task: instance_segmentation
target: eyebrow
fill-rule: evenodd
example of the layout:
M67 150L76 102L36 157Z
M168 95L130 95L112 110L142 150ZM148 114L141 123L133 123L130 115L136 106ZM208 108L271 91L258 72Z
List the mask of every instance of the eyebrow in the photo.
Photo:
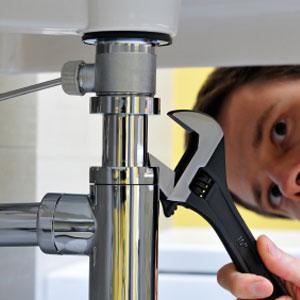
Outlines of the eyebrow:
M265 124L270 115L275 107L277 106L278 102L272 105L261 114L256 123L255 127L254 134L252 142L253 147L256 149L261 145L263 137L263 130L265 126Z

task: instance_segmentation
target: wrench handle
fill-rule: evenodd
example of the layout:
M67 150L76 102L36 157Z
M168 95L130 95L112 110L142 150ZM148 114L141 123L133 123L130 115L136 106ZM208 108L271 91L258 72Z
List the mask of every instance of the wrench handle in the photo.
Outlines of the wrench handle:
M189 196L185 205L205 218L215 230L231 258L236 267L240 272L257 274L265 277L271 281L274 287L273 294L268 299L275 299L288 293L280 279L269 271L263 263L258 253L256 245L256 241L249 229L236 208L227 187L225 174L224 155L224 143L222 139L208 164L204 168L200 168L192 181L190 185L191 194Z
M264 265L257 251L256 242L252 234L242 219L234 205L231 206L229 203L222 201L222 196L216 197L217 190L213 190L210 192L214 193L214 197L210 197L208 201L204 199L200 199L198 195L192 193L189 198L188 203L190 208L205 218L215 230L236 267L239 272L246 273L251 273L263 276L270 280L272 283L274 288L273 293L268 299L276 299L281 296L288 294L283 284L280 279L270 272Z

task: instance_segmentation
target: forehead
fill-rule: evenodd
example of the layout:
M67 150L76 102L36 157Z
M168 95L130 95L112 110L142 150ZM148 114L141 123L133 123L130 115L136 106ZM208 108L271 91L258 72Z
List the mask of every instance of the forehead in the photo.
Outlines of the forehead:
M249 121L248 126L255 121L258 114L272 105L283 100L285 101L300 98L300 79L271 80L264 80L245 84L231 91L225 100L218 119L222 126L227 127L234 121L239 123L234 125L243 125Z
M278 92L282 90L283 87L291 81L269 81L263 81L244 84L231 92L226 99L225 104L222 110L221 117L225 114L228 113L237 107L242 110L250 109L253 110L261 110L262 106L267 105L271 102L276 100L279 96ZM259 102L260 106L256 106Z

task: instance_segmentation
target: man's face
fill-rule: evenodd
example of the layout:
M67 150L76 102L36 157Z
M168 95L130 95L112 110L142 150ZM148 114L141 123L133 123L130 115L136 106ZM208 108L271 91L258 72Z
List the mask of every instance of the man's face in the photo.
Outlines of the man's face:
M226 168L229 189L244 201L268 211L300 219L300 79L295 80L269 81L245 85L233 92L226 101L219 120L224 131L225 140Z

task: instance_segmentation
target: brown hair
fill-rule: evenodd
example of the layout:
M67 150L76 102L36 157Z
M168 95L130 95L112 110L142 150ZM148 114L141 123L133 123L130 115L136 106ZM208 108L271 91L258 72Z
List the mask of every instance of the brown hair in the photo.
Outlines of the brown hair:
M193 110L206 113L217 119L220 112L229 95L234 91L243 85L255 82L262 82L266 81L277 80L300 79L300 66L269 66L265 67L238 67L218 68L213 71L199 91L195 105Z
M193 108L194 111L205 113L217 119L219 116L223 106L225 105L231 93L240 87L247 84L257 82L264 82L274 80L279 80L300 79L300 66L294 65L290 65L288 66L276 66L254 67L224 67L215 69L210 75L199 91L196 102ZM247 203L232 193L232 196L235 202L258 213L268 216L282 217L283 216L270 213ZM186 135L186 142L189 143L189 137Z

